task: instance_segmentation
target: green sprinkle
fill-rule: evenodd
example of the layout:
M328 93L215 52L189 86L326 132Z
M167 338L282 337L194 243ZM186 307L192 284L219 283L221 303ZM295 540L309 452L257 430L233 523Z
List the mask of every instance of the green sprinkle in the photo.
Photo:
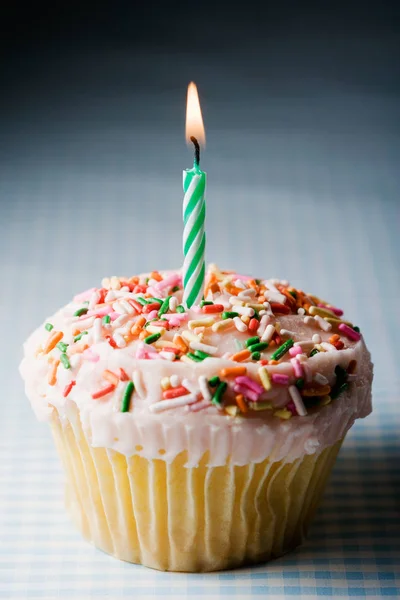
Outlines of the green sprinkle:
M155 303L159 303L161 305L163 304L164 300L159 298L151 297L147 299L148 303L152 302Z
M200 302L200 306L201 308L208 305L212 305L215 304L211 301L207 301L203 300Z
M131 381L129 381L125 389L122 400L121 405L121 412L129 412L130 406L131 397L134 390L134 383Z
M194 353L196 356L202 360L206 359L206 358L210 357L210 355L200 350L195 350Z
M227 388L227 384L225 381L221 381L218 385L218 386L212 398L212 403L217 405L221 405L222 399L222 397L225 392Z
M84 335L88 334L88 331L84 331L74 337L74 342L75 342L79 341L82 337Z
M222 319L234 318L235 317L239 316L239 313L231 311L226 311L222 313Z
M203 359L195 355L194 353L189 352L185 355L189 358L195 362L201 362Z
M295 383L295 384L298 389L302 389L304 386L304 382L305 384L304 378L298 378Z
M309 356L311 357L315 355L320 352L317 348L315 348L311 351Z
M261 284L261 280L259 279L255 279L256 284L259 285Z
M257 336L255 336L250 338L245 342L246 347L250 347L252 345L260 342L260 338Z
M109 324L111 321L111 319L109 315L105 315L102 319L102 323L105 324Z
M341 382L346 380L347 378L347 371L339 365L338 364L335 368L335 373L337 378L338 379L336 380Z
M88 308L86 307L84 308L79 309L72 315L78 317L79 317L86 314L88 312Z
M174 293L175 292L179 291L180 289L180 287L178 286L174 286L171 291Z
M148 302L142 297L137 297L136 300L138 302L143 306L145 306Z
M249 346L248 347L249 351L253 353L254 352L261 352L269 347L267 342L261 342L259 343L253 344Z
M45 325L45 329L50 332L54 327L51 323L46 323Z
M176 309L176 312L179 313L183 313L185 312L185 308L181 305L178 305Z
M261 356L260 352L256 351L251 354L251 359L256 361L260 360Z
M211 387L215 387L219 385L220 381L219 377L217 376L213 376L208 382Z
M62 363L65 368L66 369L70 369L71 367L69 360L66 354L64 353L63 352L60 356L60 359Z
M144 342L147 344L151 344L157 341L161 336L161 334L160 333L156 333L144 338Z
M354 326L353 329L355 331L358 333L360 333L360 328L358 326Z
M252 318L254 318L259 321L260 321L260 317L258 312L255 308L254 310L254 314Z
M55 346L63 353L65 353L69 345L61 341Z
M293 291L289 291L290 294L296 299L297 299L297 294L296 292L292 290Z
M331 392L330 395L332 399L336 399L341 393L348 389L349 385L347 382L344 382L340 384L342 385L336 386L334 387Z
M172 296L168 296L168 297L163 300L165 301L161 301L161 306L158 312L158 317L160 317L164 314L169 310L169 303Z
M283 357L294 344L294 343L293 339L289 339L285 342L272 354L271 359L274 360L278 360Z

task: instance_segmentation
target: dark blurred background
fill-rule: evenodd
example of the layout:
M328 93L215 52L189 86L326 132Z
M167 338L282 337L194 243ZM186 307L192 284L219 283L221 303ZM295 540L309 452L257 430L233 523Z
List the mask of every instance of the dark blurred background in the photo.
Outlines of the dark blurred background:
M361 325L387 344L395 342L399 291L399 152L400 146L399 3L309 2L171 3L79 3L25 6L13 3L2 7L0 149L1 247L3 278L16 291L22 280L30 284L29 311L23 301L14 300L23 319L19 324L15 351L27 332L78 290L98 283L102 276L180 266L181 260L182 169L190 166L193 158L184 141L186 86L191 79L198 84L207 134L207 147L201 163L208 174L207 210L208 260L254 274L287 277L296 285L313 290L359 315ZM369 308L383 302L395 318L382 327L381 316Z

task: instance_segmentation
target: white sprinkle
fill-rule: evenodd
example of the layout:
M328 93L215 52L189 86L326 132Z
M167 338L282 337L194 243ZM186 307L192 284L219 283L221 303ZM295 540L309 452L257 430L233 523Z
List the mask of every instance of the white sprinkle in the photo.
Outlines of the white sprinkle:
M212 331L214 332L223 331L228 329L233 326L233 321L232 317L227 319L223 320L217 322L212 325Z
M292 331L285 329L281 329L279 333L279 334L283 336L287 336L291 338L294 338L296 335L296 333Z
M237 305L239 306L235 306L235 312L237 312L241 315L251 317L255 314L255 312L253 308L245 306L241 306Z
M305 309L300 307L299 309L298 307L297 313L298 315L303 316L305 313Z
M267 300L271 302L276 302L281 304L285 304L287 299L286 297L277 290L276 292L274 291L268 291L268 290L264 292L264 295Z
M313 380L319 384L322 385L324 385L328 384L328 379L320 373L318 372L317 371L314 375Z
M210 391L208 385L207 377L204 375L202 375L198 377L198 382L201 394L202 394L203 398L209 402L211 402L212 398L211 392Z
M263 335L268 324L269 324L270 318L268 315L265 314L261 316L261 317L259 326L257 330L257 334L260 338ZM259 314L261 315L261 311Z
M326 332L330 331L332 328L332 324L327 321L320 316L318 315L317 314L314 318L315 320L318 324L321 329Z
M311 340L303 340L305 341L296 342L295 341L294 346L299 346L303 349L307 350L308 349L312 349L314 346L315 345L313 341Z
M320 344L322 348L328 352L336 352L338 351L336 347L331 344L327 342L323 342Z
M126 300L120 300L120 304L123 308L127 314L132 314L136 312L133 306Z
M207 353L213 355L217 353L218 352L218 348L214 346L205 344L200 342L190 342L190 348L194 350L199 350Z
M159 356L166 360L171 361L171 362L175 360L175 354L171 352L167 351L161 351L160 353L159 351Z
M212 406L211 402L208 400L201 400L193 404L188 405L186 408L192 412L197 412L204 409L209 407Z
M299 391L296 386L291 385L290 387L289 385L289 393L295 406L297 411L300 416L305 416L307 415L307 411L304 404L301 396Z
M182 381L182 386L186 388L190 393L195 395L198 394L198 390L195 384L188 379L186 378L185 377Z
M122 326L128 321L129 317L130 316L125 313L125 314L123 314L119 317L113 322L114 329L116 329Z
M315 343L319 344L321 341L321 336L318 334L314 334L312 337L312 341Z
M266 302L263 303L264 306L267 314L270 316L274 316L274 314L271 308L270 303L266 301Z
M93 331L93 343L97 343L101 341L102 337L102 323L101 318L96 318L93 324L92 333Z
M119 348L122 348L126 346L126 342L125 340L120 333L114 331L113 338L116 344Z
M137 369L133 371L132 379L135 389L141 399L145 398L146 394L146 390L142 382L142 378L140 373Z
M124 286L122 287L121 287L120 291L123 292L129 292L129 288L128 286Z
M86 319L77 321L74 322L74 327L75 327L81 331L88 329L92 326L95 319L95 317L93 316Z
M149 410L156 413L170 409L192 404L197 401L197 396L192 394L188 394L184 396L181 396L177 398L169 400L163 400L155 403L149 406Z
M172 295L169 301L169 309L171 312L175 312L178 305L178 301L176 297Z
M270 324L266 326L266 328L264 333L261 338L261 342L269 342L272 338L275 332L275 328L274 325Z
M126 314L126 311L122 305L120 301L117 301L113 303L112 307L114 312L118 313L119 314Z
M229 299L229 303L233 306L242 306L244 305L244 301L239 299L239 298L235 296L231 296Z
M239 293L237 297L246 301L247 300L252 298L256 295L256 291L252 288L245 288L247 289L243 289L243 291L239 292Z
M247 331L248 328L247 325L240 319L241 318L237 316L233 318L233 321L236 328L239 332L243 332Z
M93 310L98 303L100 298L100 295L98 291L94 291L96 292L93 292L89 301L88 309L91 310Z
M307 383L311 383L313 374L308 362L306 362L302 364L302 365L305 375L305 380Z
M263 309L259 311L259 316L261 316L261 317L268 314L266 310L264 309Z
M180 381L179 377L175 374L174 374L170 376L170 382L172 387L177 387L180 385Z
M105 297L105 302L111 302L111 301L115 300L116 296L114 291L113 290L109 290Z
M312 325L314 322L314 317L310 316L305 316L303 320L304 324L308 325Z
M239 279L237 279L234 283L235 287L239 288L243 290L246 290L246 287L244 283Z

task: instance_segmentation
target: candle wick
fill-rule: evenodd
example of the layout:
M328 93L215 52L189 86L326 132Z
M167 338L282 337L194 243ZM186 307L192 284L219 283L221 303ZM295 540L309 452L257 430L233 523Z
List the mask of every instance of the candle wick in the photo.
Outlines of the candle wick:
M198 167L200 162L200 148L199 144L197 140L194 136L191 136L190 139L194 145L195 149L194 164L194 166Z

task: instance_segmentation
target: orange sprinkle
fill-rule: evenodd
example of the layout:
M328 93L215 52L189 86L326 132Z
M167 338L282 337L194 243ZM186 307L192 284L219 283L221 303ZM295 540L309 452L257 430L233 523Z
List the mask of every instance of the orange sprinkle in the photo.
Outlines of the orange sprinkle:
M179 348L183 353L186 353L188 350L188 346L184 340L180 335L176 334L173 339L173 341Z
M251 353L248 349L244 349L231 356L231 360L238 362L241 362L251 357Z
M303 388L301 392L302 396L306 397L323 396L330 394L331 388L328 384L324 386L316 387Z
M245 375L248 369L244 366L239 366L237 367L230 367L222 369L219 373L220 378L221 377L238 376Z
M229 282L226 286L226 291L232 295L238 296L237 295L244 290L238 288L232 284L230 283Z
M148 332L147 332L144 330L142 330L139 335L139 339L141 340L145 339L148 335Z
M275 365L279 364L279 361L277 361L272 359L268 361L268 364L271 365Z
M63 332L60 332L56 331L51 334L44 347L44 353L47 354L52 350L63 337Z
M67 352L69 357L77 353L80 353L86 350L89 346L86 344L79 344L81 345L76 344L71 347L69 347Z
M259 287L254 279L252 279L248 281L248 285L252 288L256 290L259 288L257 287Z
M184 386L178 386L180 387L171 388L163 392L163 399L171 399L179 397L190 393L189 392Z
M117 375L111 371L106 369L106 370L103 371L102 376L102 377L108 381L116 387L118 385L119 381L119 379Z
M143 327L146 322L146 317L140 315L134 324L131 329L131 334L135 336L139 335L139 334Z
M56 384L57 380L57 372L58 366L60 362L61 361L57 360L51 366L48 377L48 381L49 385L53 386Z
M246 413L248 412L248 408L245 402L244 397L242 394L239 394L235 396L235 400L239 408L242 413Z
M266 300L264 295L260 295L257 300L258 300L258 304L259 302L260 304L265 302Z
M115 390L115 385L111 384L101 389L96 392L92 393L92 398L94 399L98 399L110 393Z
M340 335L336 334L332 335L329 339L329 343L334 344L336 344L334 343L340 340Z
M150 275L150 279L153 279L159 282L162 281L162 276L156 271L152 271Z

